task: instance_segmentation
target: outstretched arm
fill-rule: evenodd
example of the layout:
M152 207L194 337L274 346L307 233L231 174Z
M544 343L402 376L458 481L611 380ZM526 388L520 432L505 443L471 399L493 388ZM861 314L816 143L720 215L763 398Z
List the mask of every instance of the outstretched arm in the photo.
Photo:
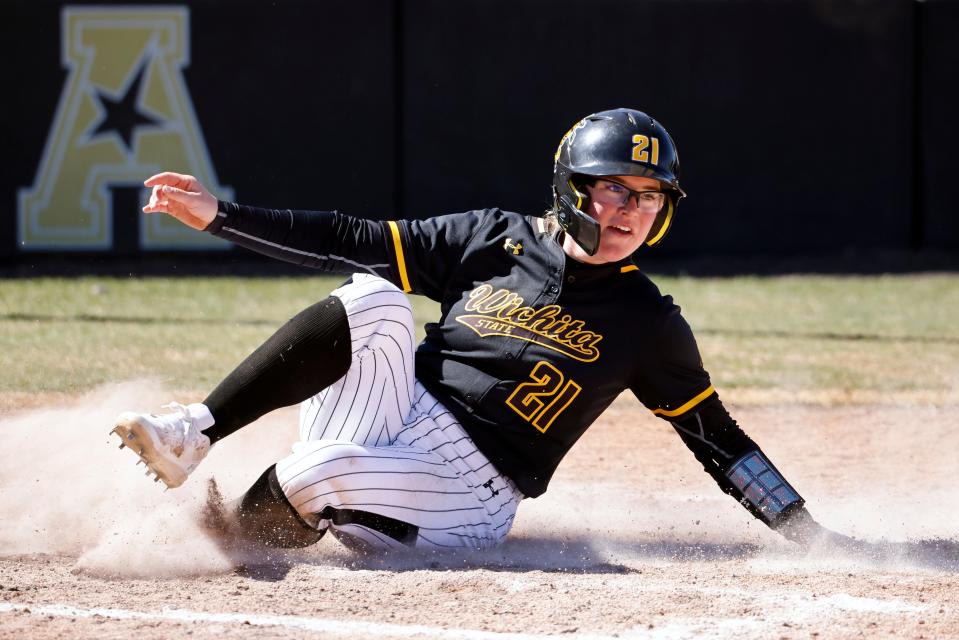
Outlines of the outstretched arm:
M825 543L843 546L857 544L854 540L830 531L816 522L805 507L805 501L776 468L761 449L742 431L723 406L718 397L714 396L691 412L670 422L686 445L724 492L734 497L756 517L791 541L806 547L816 543Z
M476 211L435 217L424 220L401 220L383 221L360 218L333 211L311 211L261 208L220 201L192 176L165 171L147 179L144 184L152 189L150 201L143 209L146 214L167 213L192 228L210 233L248 249L284 261L325 271L344 274L364 271L386 278L405 291L425 295L439 301L453 272L460 264L464 251L479 228L488 229L496 225L498 215L490 211Z
M321 270L342 273L365 271L396 281L395 264L391 270L392 242L380 223L326 211L302 211L266 209L219 201L193 176L171 172L164 172L151 177L143 183L152 189L150 201L142 210L146 213L166 213L192 228L211 233L251 250L288 262Z
M669 421L696 458L724 492L732 496L757 518L792 541L805 546L821 541L842 546L856 544L853 540L831 532L817 523L805 508L805 501L773 464L757 444L742 431L723 406L703 366L696 342L688 325L668 295L664 300L663 321L657 336L658 351L639 367L632 388L638 399L658 416Z

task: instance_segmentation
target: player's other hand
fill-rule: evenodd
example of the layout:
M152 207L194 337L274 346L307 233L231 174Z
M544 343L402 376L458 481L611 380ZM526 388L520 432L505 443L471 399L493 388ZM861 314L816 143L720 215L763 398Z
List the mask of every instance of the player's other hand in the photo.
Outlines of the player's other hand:
M782 535L805 549L816 548L863 554L871 552L871 544L833 531L819 524L803 506L789 515L777 528Z
M217 199L193 176L164 171L149 178L143 183L147 187L153 187L149 203L142 208L145 213L153 213L162 212L167 213L186 225L198 230L203 230L215 219L217 211Z

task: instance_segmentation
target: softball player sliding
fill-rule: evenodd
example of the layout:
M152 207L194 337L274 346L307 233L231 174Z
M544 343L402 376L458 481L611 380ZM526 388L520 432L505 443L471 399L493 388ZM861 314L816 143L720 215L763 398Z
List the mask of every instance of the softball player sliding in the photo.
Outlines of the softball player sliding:
M620 393L629 389L646 408L669 422L718 485L769 526L801 545L823 538L840 545L851 540L820 527L806 511L803 499L725 410L702 365L696 342L678 307L639 270L630 257L642 244L655 245L666 235L681 197L678 151L666 130L647 114L619 108L585 117L563 137L554 158L554 208L541 218L492 209L411 221L371 221L331 212L260 209L219 201L191 176L163 172L144 182L154 190L144 212L166 212L188 225L276 258L326 271L354 275L328 298L297 314L223 380L201 404L177 405L166 415L122 413L113 430L169 488L182 484L216 442L275 408L300 403L300 435L289 456L267 469L232 509L236 534L273 546L303 546L317 541L328 530L349 544L371 547L490 547L508 534L520 500L541 495L566 452ZM441 304L441 318L426 326L426 338L417 348L408 293L425 295Z

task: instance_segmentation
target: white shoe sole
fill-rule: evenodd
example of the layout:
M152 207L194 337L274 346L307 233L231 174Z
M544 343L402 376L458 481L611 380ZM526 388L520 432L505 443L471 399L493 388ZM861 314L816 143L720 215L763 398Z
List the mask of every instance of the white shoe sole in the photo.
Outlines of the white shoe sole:
M116 433L121 439L120 449L126 447L138 455L141 461L147 468L146 475L155 474L154 482L163 481L168 489L179 487L185 482L188 476L178 465L169 462L164 455L160 453L161 444L155 435L153 428L148 424L141 423L139 414L127 412L120 415L116 421L116 425L110 433Z

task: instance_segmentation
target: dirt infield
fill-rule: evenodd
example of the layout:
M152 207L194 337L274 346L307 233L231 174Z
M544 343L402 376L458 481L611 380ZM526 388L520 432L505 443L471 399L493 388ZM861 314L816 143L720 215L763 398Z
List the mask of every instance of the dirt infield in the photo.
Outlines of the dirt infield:
M357 558L329 538L308 550L256 559L238 570L199 531L194 521L205 497L204 476L214 475L227 496L238 494L271 462L285 453L295 432L295 411L281 410L222 443L183 489L166 493L135 470L132 456L119 453L108 435L112 415L129 408L154 409L168 397L153 384L133 383L105 388L65 406L30 409L0 417L3 446L0 484L0 638L290 638L343 637L521 639L574 636L612 638L959 638L959 503L954 485L959 467L959 421L954 407L851 405L830 408L798 405L732 406L734 416L806 498L813 514L828 527L873 541L889 540L907 543L879 546L874 558L799 551L765 528L718 490L667 424L650 416L629 398L621 398L572 452L544 497L523 502L511 538L500 549L478 553L408 553Z

